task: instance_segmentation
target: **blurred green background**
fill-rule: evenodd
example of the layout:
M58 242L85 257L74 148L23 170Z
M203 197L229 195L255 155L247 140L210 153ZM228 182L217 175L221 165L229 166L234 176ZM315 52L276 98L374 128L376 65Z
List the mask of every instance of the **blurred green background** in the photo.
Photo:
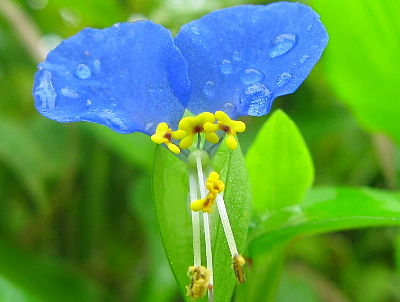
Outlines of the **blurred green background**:
M143 134L120 135L102 126L84 123L62 124L47 120L35 111L31 94L33 76L44 52L85 27L106 27L118 22L147 18L168 27L176 34L182 24L216 9L244 3L263 4L269 1L209 0L138 0L0 0L0 301L181 301L180 296L163 251L151 197L150 179L154 146ZM315 185L366 186L394 190L399 189L400 126L400 0L310 0L303 2L311 6L319 13L329 32L330 40L327 50L309 77L296 93L276 100L274 107L283 109L296 123L303 135L313 157L316 173ZM398 229L390 227L341 232L296 240L290 247L277 301L400 301L400 235ZM267 117L246 119L249 131L239 137L245 153Z

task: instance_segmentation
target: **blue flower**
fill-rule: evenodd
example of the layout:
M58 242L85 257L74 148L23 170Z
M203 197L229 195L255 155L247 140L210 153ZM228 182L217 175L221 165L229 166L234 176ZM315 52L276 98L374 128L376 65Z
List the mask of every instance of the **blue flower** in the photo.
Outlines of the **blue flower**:
M36 74L33 93L37 110L46 117L61 122L87 121L105 125L119 133L141 132L152 135L159 123L166 122L172 129L176 127L186 108L195 114L210 111L223 111L233 118L244 115L260 116L268 113L275 98L295 91L304 80L320 57L327 43L327 33L317 14L307 6L298 3L281 2L269 5L245 5L216 11L183 26L174 41L169 31L163 27L146 20L133 23L120 23L102 30L87 28L62 42L57 48L50 52Z
M188 64L189 76L192 87L191 99L188 106L189 110L196 114L206 111L224 111L234 118L245 115L259 116L267 114L270 110L273 100L277 97L294 92L304 80L319 59L326 46L328 39L327 33L317 14L310 7L297 3L280 2L268 5L244 5L216 11L183 26L174 41L183 54Z
M213 279L209 210L216 203L232 258L232 265L238 281L245 282L244 270L245 260L239 253L225 207L223 193L225 185L216 171L211 172L204 182L203 165L216 149L216 145L226 133L228 148L233 149L237 148L236 134L246 130L244 122L231 120L244 115L260 116L269 113L273 101L276 97L294 92L307 76L320 57L328 41L327 33L317 14L307 6L297 3L281 2L264 6L245 5L216 11L183 26L175 39L167 29L148 20L134 23L120 23L103 30L87 28L61 43L55 50L51 51L36 73L33 92L37 110L46 117L61 122L87 121L102 124L120 133L141 132L151 135L151 139L158 144L165 143L170 151L177 154L191 146L197 138L197 148L190 153L186 150L180 155L193 164L197 173L192 168L189 173L189 187L192 215L194 265L189 267L190 284L187 288L187 295L193 299L201 298L207 291L212 301ZM203 213L207 268L201 265L200 233L199 212ZM186 108L197 116L182 118ZM207 142L201 144L201 132Z
M49 53L44 63L39 64L39 70L36 74L33 93L37 110L46 117L61 122L87 121L105 125L120 133L142 132L152 134L158 123L165 122L174 127L180 120L189 100L190 88L187 72L187 65L181 53L176 47L170 32L163 27L148 21L133 23L119 23L103 30L87 28L72 37L65 40L55 49Z

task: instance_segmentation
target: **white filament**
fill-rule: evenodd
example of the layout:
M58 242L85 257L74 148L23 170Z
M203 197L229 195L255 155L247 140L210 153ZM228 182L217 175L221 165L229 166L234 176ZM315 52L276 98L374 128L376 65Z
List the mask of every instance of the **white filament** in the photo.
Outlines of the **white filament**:
M193 248L194 266L197 267L201 265L201 260L200 239L200 227L199 212L197 212L191 211L192 217L193 242ZM197 195L197 188L195 176L194 174L190 173L189 178L190 198L191 202L192 202L198 199Z
M221 221L227 241L232 258L237 255L238 255L238 253L235 241L231 227L227 213L222 194L218 194L216 200L217 206Z
M211 286L208 292L208 297L210 302L214 301L213 300L213 293L212 289L213 281L213 265L212 256L211 239L209 217L208 213L203 212L203 220L205 240L206 252L206 256L207 268L210 272L209 283ZM204 177L201 160L200 156L197 156L196 159L198 179L199 186L201 198L202 199L206 197L206 192L205 188Z

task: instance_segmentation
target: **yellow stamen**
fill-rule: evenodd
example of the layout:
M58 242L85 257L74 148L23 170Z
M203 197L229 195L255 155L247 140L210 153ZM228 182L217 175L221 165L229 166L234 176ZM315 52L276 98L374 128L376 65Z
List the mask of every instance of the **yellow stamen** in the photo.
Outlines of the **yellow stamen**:
M173 143L172 144L172 139L180 140L181 139L186 135L185 131L181 130L173 131L169 128L167 123L163 122L157 125L156 132L151 137L151 139L154 143L159 144L165 143L170 151L176 154L180 154L180 150L178 146Z
M191 210L195 212L200 211L207 212L211 212L211 209L213 205L214 204L218 193L220 193L224 190L225 186L223 182L220 178L219 174L215 172L211 172L206 182L206 187L209 192L205 198L193 201L191 204Z
M244 266L246 262L244 258L239 254L238 254L234 256L232 260L232 266L236 277L239 283L244 283L245 281L245 277Z
M215 124L208 122L204 125L204 129L205 133L213 133L218 130L223 130L227 135L226 145L232 150L236 149L238 144L235 137L237 132L244 132L246 128L245 122L232 120L225 112L221 111L217 111L215 114L215 118L219 121Z
M181 149L186 149L190 147L193 143L194 138L195 134L204 133L204 125L207 123L213 123L215 120L215 115L209 112L204 112L194 117L186 117L181 120L178 127L181 130L185 132L185 135L182 139L179 145ZM219 139L215 133L207 133L205 138L212 143L217 143Z
M187 296L188 296L192 299L198 299L204 296L208 290L209 284L210 272L206 267L202 266L190 266L188 270L188 275L191 281L191 282L190 286L186 286L187 292Z

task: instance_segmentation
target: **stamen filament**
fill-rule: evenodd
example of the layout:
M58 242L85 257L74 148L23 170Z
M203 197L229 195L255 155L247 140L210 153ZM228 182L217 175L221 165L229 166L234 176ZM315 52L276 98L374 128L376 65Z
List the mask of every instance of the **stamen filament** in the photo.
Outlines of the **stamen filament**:
M193 241L193 248L194 266L197 267L201 265L201 259L200 238L200 227L199 212L196 212L192 211L192 219ZM193 173L190 173L189 179L190 195L191 202L192 202L198 199L197 194L197 186L195 176Z
M225 234L228 244L229 248L232 258L234 258L237 254L238 256L238 252L233 234L229 220L224 202L224 200L222 194L218 194L217 198L216 199L217 206L221 221Z
M213 266L212 257L211 238L209 225L209 220L208 213L203 213L203 223L205 239L206 251L206 256L207 268L210 272L209 283L210 286L208 292L209 301L212 302L213 300L213 288L212 290L213 282ZM200 156L196 156L196 161L200 194L202 199L206 197L205 183L202 164Z
M209 225L210 225L209 221L209 217L208 213L204 212L203 213L204 234L205 235L206 255L207 268L210 272L209 283L210 286L208 291L209 301L212 302L213 300L213 288L212 290L213 282L213 265L212 256L211 241L211 237Z

